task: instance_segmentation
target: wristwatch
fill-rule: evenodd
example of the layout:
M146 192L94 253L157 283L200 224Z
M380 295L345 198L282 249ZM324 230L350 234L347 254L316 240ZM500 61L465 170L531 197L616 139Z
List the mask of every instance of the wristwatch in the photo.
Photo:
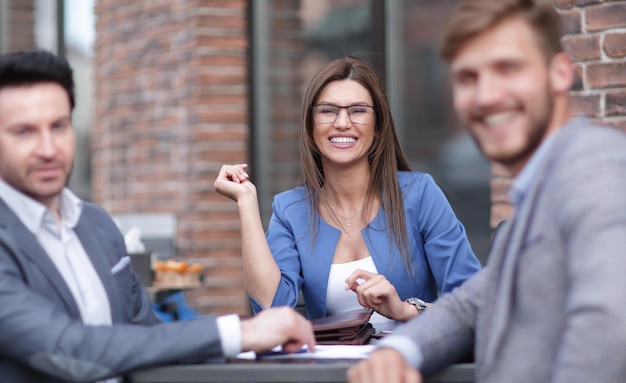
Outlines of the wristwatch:
M417 309L418 313L419 314L424 311L427 307L426 302L425 303L422 299L415 297L411 297L405 300L405 302L407 302L412 305Z

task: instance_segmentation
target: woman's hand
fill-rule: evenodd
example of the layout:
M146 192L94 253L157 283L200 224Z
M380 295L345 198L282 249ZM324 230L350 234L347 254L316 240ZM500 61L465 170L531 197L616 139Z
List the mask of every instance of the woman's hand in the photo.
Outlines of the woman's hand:
M214 183L215 190L220 194L238 202L242 196L251 195L256 199L256 188L254 184L248 180L249 176L246 172L247 164L235 164L233 165L223 165Z
M405 322L418 314L417 309L412 305L401 300L395 288L383 275L357 269L346 279L346 288L354 291L357 295L360 305L367 309L371 308L380 314L388 318Z

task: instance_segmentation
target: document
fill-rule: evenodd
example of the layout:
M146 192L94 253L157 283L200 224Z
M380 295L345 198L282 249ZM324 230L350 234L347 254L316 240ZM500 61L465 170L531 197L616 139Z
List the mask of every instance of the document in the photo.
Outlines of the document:
M266 353L258 354L254 352L246 352L238 354L237 359L259 359L263 360L276 359L366 359L376 346L372 345L317 345L315 352L310 352L306 346L294 353L289 353L283 352L279 346Z

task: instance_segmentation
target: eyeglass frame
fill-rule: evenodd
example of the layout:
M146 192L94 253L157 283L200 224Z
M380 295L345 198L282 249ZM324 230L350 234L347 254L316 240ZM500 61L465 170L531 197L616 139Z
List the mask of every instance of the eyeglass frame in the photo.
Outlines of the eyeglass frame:
M366 122L355 122L351 119L351 115L349 109L350 108L360 107L364 107L371 108L374 114L377 112L377 108L371 105L365 104L357 104L345 106L341 106L333 104L327 103L323 103L321 104L317 104L311 105L311 111L312 117L314 121L320 124L330 124L335 123L339 115L340 109L345 109L348 115L348 119L354 124L364 125L372 121ZM321 106L333 107L338 108L337 113L335 113L335 120L328 122L320 122L315 119L315 109Z

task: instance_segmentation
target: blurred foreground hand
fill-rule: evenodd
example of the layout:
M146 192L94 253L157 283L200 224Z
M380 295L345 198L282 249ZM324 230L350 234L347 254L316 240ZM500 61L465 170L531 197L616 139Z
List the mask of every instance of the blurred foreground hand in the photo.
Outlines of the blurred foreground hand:
M347 379L349 383L422 383L421 373L407 363L402 354L395 350L390 348L380 348L372 353L369 358L359 362L347 370Z

